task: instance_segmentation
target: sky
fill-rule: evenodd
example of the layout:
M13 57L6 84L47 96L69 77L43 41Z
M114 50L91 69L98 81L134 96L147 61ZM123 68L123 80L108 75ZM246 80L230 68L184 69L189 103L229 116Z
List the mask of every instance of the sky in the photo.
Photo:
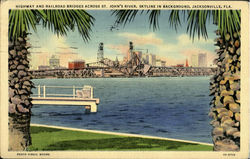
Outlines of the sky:
M170 11L166 10L162 11L159 20L159 29L155 31L149 26L148 15L144 14L138 14L138 15L133 22L129 23L125 26L120 26L116 29L110 30L116 19L113 15L112 17L110 10L88 10L87 12L91 14L95 18L94 25L90 34L90 41L84 42L77 30L68 32L66 36L61 36L59 37L47 29L41 27L41 25L38 25L37 32L31 31L30 42L33 47L30 51L34 55L40 53L45 53L50 56L56 53L77 53L77 58L80 58L86 61L86 63L96 62L99 42L104 42L104 57L114 60L117 56L119 60L122 60L128 50L129 41L134 42L134 48L146 53L147 48L149 53L156 54L157 58L166 61L168 66L184 63L187 58L190 61L191 54L207 53L209 66L211 64L213 59L216 57L215 52L214 40L216 36L214 32L217 28L210 20L207 24L208 35L208 39L206 40L202 38L199 41L196 36L194 42L186 32L187 25L184 20L176 33L175 29L170 27L168 20ZM39 60L33 58L31 61L39 63Z

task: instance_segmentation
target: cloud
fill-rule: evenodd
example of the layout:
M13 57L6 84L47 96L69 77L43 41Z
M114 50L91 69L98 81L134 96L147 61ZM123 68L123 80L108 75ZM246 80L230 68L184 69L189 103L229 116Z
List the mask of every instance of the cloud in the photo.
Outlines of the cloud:
M49 59L52 55L56 54L56 55L60 60L60 65L66 67L68 66L68 61L73 60L79 59L83 59L83 57L79 54L77 54L75 49L70 48L70 45L67 43L66 38L61 36L59 37L56 35L52 34L49 36L44 37L46 38L42 38L35 36L32 38L39 40L40 44L40 47L38 48L34 48L33 47L32 52L40 52L40 54L32 56L31 64L34 66L45 65L49 65Z
M194 39L194 41L189 37L190 36L186 34L182 34L177 37L178 43L179 44L183 46L194 45L202 45L206 44L204 45L212 44L214 43L212 39L206 39L202 38L198 39Z
M125 32L126 33L121 33L117 35L123 37L124 37L130 40L131 41L132 41L137 45L159 45L163 44L163 40L162 39L157 37L155 33L151 33L143 35L140 35L135 33L131 33Z
M120 53L124 54L122 55L127 55L127 54L129 47L128 45L121 45L123 44L118 45L110 44L106 44L106 48L111 50L115 50L115 52Z

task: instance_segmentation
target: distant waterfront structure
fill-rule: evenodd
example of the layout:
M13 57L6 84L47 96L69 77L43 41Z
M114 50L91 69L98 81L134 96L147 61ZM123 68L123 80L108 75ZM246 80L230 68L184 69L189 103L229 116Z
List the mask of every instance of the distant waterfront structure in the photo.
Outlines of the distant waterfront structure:
M166 66L166 61L161 61L161 66L164 67Z
M154 66L161 67L165 67L166 65L166 61L163 61L158 59L157 61L156 59L156 65Z
M161 60L156 60L156 65L154 66L159 66L160 68L161 64Z
M85 61L83 60L73 60L75 61L70 61L68 64L68 69L81 69L85 68Z
M128 61L132 59L134 49L133 42L130 41L129 44L129 51L127 53L127 59Z
M156 65L156 55L154 54L149 54L149 63L147 64L154 66Z
M149 55L147 54L142 54L142 61L144 64L148 64L149 62Z
M194 54L192 54L191 59L191 66L194 67L198 67L198 55Z
M59 58L58 58L54 55L53 54L49 60L49 65L51 69L52 69L56 68L60 66L60 62Z
M104 57L104 45L102 41L99 45L98 49L97 58L97 62L102 61Z
M199 53L198 56L198 66L201 67L207 67L207 54L205 53Z
M38 65L38 70L49 70L50 68L50 66L44 65L40 65L39 67Z
M184 64L177 64L176 67L184 67Z
M189 67L188 60L189 59L186 59L186 63L185 67Z
M67 67L59 66L60 67L56 67L53 69L67 69Z

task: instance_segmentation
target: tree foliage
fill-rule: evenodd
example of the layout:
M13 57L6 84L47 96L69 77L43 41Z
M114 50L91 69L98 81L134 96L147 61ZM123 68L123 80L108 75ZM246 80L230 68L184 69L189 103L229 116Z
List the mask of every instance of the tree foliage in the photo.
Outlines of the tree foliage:
M158 29L159 27L159 19L158 21L160 14L160 10L146 10L148 11L142 10L114 10L113 12L112 10L112 15L116 16L117 18L116 23L126 25L126 24L131 22L134 21L134 20L138 13L141 14L146 13L149 17L149 23L151 28L152 26L154 30Z
M231 33L240 31L241 25L240 26L241 20L241 11L239 10L181 10L183 11L177 10L172 10L169 17L168 21L169 21L171 27L174 27L177 31L177 29L181 24L180 16L184 18L183 22L187 22L188 26L187 27L187 31L192 38L194 39L195 35L197 34L199 39L201 36L208 39L207 29L206 25L210 18L212 18L213 23L218 26L218 30L220 30L221 35L225 37L226 33ZM135 18L139 11L137 10L115 10L111 13L116 16L117 19L116 22L124 25L129 22L132 22ZM150 15L149 16L149 21L151 27L152 25L154 30L159 28L159 24L160 10L149 10L145 12ZM142 13L141 14L146 11L143 10L139 12Z
M74 30L76 27L82 38L86 41L88 41L90 37L91 26L92 26L95 19L89 14L86 11L82 10L10 10L9 13L9 39L15 40L17 38L21 36L32 28L35 32L37 29L37 24L42 24L43 27L49 29L58 35L66 35L68 30Z

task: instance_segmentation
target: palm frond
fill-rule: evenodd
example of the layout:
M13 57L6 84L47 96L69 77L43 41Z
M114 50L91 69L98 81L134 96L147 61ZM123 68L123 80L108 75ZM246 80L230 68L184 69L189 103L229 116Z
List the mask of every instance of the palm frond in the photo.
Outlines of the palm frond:
M178 30L176 29L180 26L181 26L180 16L179 13L181 11L177 10L172 10L170 14L169 19L170 26L175 28L176 32Z
M46 18L41 18L42 22L43 22L43 26L49 29L58 35L67 35L67 31L69 30L73 30L77 27L78 31L84 40L87 41L90 39L90 34L91 28L95 19L89 14L86 11L82 10L43 10L43 12L46 16Z
M241 19L241 14L240 10L182 10L183 13L183 17L185 20L185 13L187 13L187 19L186 19L188 24L187 29L187 31L192 39L194 39L195 35L197 35L199 39L202 35L206 40L208 38L207 27L207 23L212 16L213 22L213 23L217 25L221 35L224 36L228 33L233 34L231 33L240 31L241 25L240 27ZM140 11L136 10L117 10L113 11L112 15L114 14L117 18L116 22L121 23L125 25L129 22L132 22L135 18L137 14ZM170 26L175 28L175 31L181 25L181 21L180 18L182 15L180 15L180 10L172 10L169 17ZM159 28L159 22L160 10L148 10L147 13L149 13L149 21L151 27L152 25L154 30ZM143 13L143 11L140 12Z
M159 11L161 10L148 10L147 13L149 13L149 19L150 27L153 27L153 30L155 30L159 29L159 17L161 12Z
M189 32L190 38L191 36L193 40L195 36L196 33L198 36L198 38L203 37L206 39L208 38L207 30L206 25L207 22L210 16L211 12L212 11L204 10L190 10L189 12L188 10L188 15L187 20L188 24L187 28L187 32Z
M112 16L113 14L116 18L116 24L122 24L124 26L128 23L133 22L135 18L138 15L139 11L141 15L142 14L146 11L144 10L113 10L111 14ZM160 10L147 10L146 14L148 14L149 18L149 22L151 28L152 26L154 31L155 30L159 28L159 22Z
M82 10L10 10L9 15L9 39L11 39L15 40L17 37L21 36L26 32L30 30L30 26L35 32L36 30L36 26L41 20L44 28L45 27L52 31L58 35L66 35L68 30L73 30L77 28L80 34L85 41L88 41L90 38L90 34L91 28L95 19L89 14L86 11Z
M124 26L128 23L132 22L135 18L138 13L139 10L113 10L111 14L112 15L114 15L117 19L116 18L116 23L121 24L125 25Z
M24 33L30 29L30 25L32 28L32 29L36 31L36 28L37 18L35 15L35 11L33 10L11 10L9 13L9 30L8 34L9 38L10 39L14 40L21 36L23 36Z
M239 10L215 10L212 12L213 18L213 20L214 24L218 25L218 29L220 30L220 34L223 36L224 36L228 33L232 35L234 31L235 32L239 32L241 28L241 11Z

